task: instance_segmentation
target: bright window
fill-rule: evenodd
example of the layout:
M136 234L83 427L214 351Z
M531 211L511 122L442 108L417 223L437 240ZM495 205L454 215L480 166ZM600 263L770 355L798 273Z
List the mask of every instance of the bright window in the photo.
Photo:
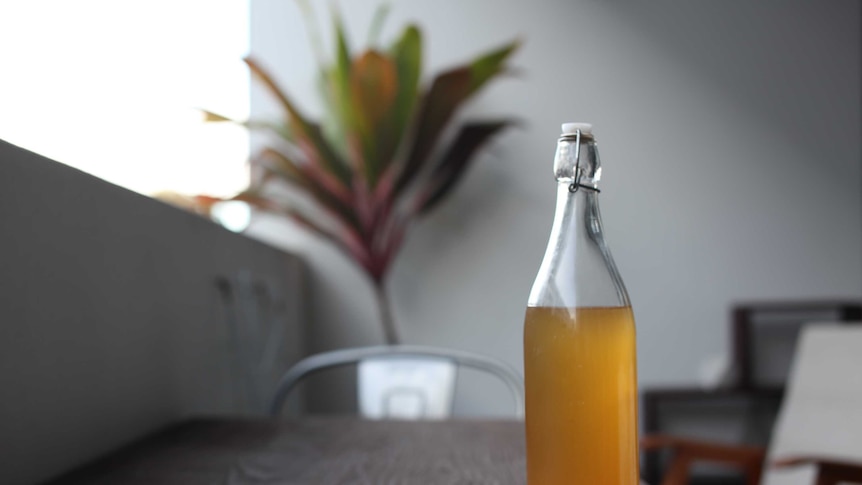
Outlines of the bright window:
M240 60L248 49L248 1L238 0L3 0L0 4L0 138L141 193L151 194L161 190L229 195L245 186L247 179L245 165L248 154L248 137L243 128L229 124L203 124L198 107L242 119L248 115L248 73Z

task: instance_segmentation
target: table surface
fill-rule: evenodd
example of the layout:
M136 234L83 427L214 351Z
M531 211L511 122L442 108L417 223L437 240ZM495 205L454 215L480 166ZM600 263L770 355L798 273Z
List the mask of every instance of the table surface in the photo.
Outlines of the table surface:
M347 417L315 417L292 420L201 418L178 424L49 483L53 485L89 484L176 485L216 484L221 485L246 484L374 484L522 484L526 483L524 431L523 423L518 421L451 420L434 422L370 421Z

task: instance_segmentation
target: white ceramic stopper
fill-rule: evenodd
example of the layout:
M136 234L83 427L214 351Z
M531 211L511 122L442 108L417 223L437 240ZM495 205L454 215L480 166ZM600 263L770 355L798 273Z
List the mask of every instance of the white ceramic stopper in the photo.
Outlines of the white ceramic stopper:
M572 135L576 134L579 129L582 134L586 135L591 134L592 124L589 123L577 122L562 123L562 135Z

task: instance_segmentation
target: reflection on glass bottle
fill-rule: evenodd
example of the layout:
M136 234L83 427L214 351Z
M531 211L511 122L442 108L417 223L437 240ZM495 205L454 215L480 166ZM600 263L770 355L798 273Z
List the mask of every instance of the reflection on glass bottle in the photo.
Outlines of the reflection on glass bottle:
M636 349L634 320L627 293L603 237L598 201L601 167L595 140L588 124L563 124L563 134L558 141L554 170L557 183L557 207L548 247L530 295L525 319L524 338L528 485L634 485L639 484L637 433Z

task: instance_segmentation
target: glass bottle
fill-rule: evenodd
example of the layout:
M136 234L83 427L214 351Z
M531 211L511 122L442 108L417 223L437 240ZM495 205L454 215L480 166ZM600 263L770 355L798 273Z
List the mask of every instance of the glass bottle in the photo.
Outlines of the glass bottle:
M604 239L598 203L601 169L597 147L589 123L566 123L558 141L554 164L557 187L556 212L547 249L529 297L524 326L524 340L528 485L634 485L639 484L637 428L636 353L634 320L627 293Z

